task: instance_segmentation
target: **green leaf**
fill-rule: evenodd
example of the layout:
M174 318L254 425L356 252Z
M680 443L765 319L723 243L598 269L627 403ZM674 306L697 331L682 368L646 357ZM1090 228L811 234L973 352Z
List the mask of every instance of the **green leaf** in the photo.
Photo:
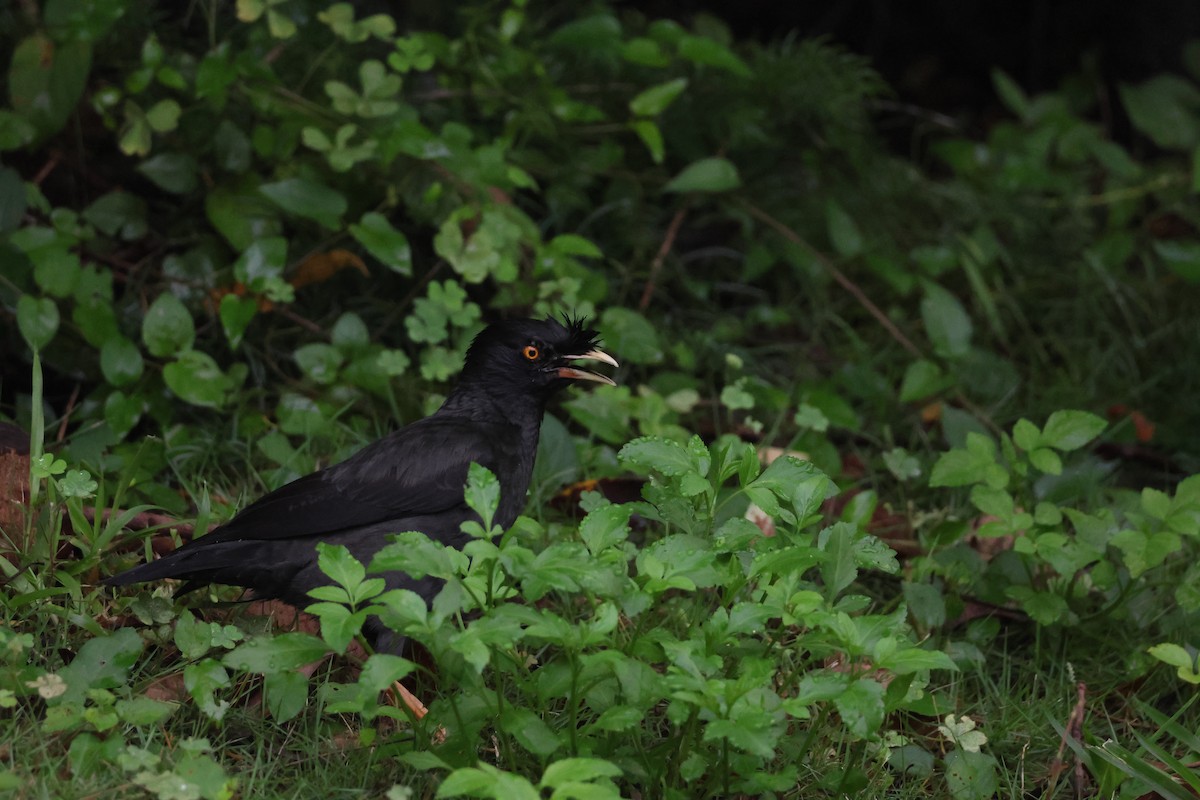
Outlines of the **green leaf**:
M1151 656L1164 663L1177 668L1177 675L1183 680L1192 684L1200 684L1200 673L1197 669L1197 662L1195 656L1183 647L1170 643L1163 643L1150 647L1147 651Z
M697 192L712 193L728 191L739 187L741 183L736 167L725 158L710 157L694 162L686 167L662 188L665 192Z
M102 196L84 210L83 217L103 233L109 236L120 236L122 240L131 241L143 237L148 231L146 220L146 203L141 198L128 192L112 191Z
M598 326L608 351L617 354L622 363L656 364L661 362L665 356L657 331L646 317L634 310L617 306L613 306L606 309L601 318Z
M686 448L677 442L659 437L640 437L624 445L618 453L618 459L623 463L640 467L647 471L652 470L671 477L679 476L691 471L696 467L691 456Z
M37 136L44 138L60 130L66 123L78 103L86 84L91 65L92 47L88 41L53 41L43 33L36 33L21 40L11 52L11 59L7 76L9 104L12 110L37 130ZM9 133L9 138L23 137L24 133L18 125L15 133ZM7 43L11 47L14 38L10 33Z
M915 402L932 396L948 388L953 382L936 363L923 359L918 359L910 364L906 370L900 389L900 402Z
M0 167L0 234L5 234L16 229L20 224L27 207L25 184L21 179L20 174L14 170L6 167Z
M981 800L994 797L998 789L997 771L995 759L987 754L956 749L948 753L945 758L945 777L953 800Z
M163 99L150 108L145 115L146 122L153 131L161 133L173 131L177 126L181 111L179 104L173 99Z
M48 298L36 298L30 295L22 295L17 301L17 323L22 336L32 350L37 351L45 347L53 338L58 328L60 320L58 308L54 301Z
M136 169L159 187L174 194L185 194L194 190L198 186L197 163L191 155L171 153L157 155L145 161Z
M637 116L653 116L657 115L667 108L684 90L688 84L688 80L684 78L678 78L673 80L661 83L642 91L629 102L630 111Z
M367 249L370 254L391 270L405 276L412 275L411 251L407 238L401 231L395 229L385 216L376 212L368 212L361 218L359 223L349 225L350 233Z
M597 555L602 551L626 540L629 534L629 519L632 512L632 506L611 504L594 509L581 522L579 528L580 537L593 555Z
M876 681L866 678L860 678L852 681L845 690L833 698L844 725L854 736L868 738L875 736L883 722L885 708L883 700L884 687Z
M1200 283L1200 243L1187 240L1179 239L1177 240L1154 240L1152 244L1154 250L1172 272L1190 283ZM1200 147L1196 150L1200 154Z
M651 120L635 120L630 123L630 127L643 143L649 152L654 163L661 164L665 156L665 149L663 137L659 126Z
M1020 119L1026 121L1030 120L1030 104L1026 95L1019 85L1006 73L997 68L993 68L991 72L992 82L997 94L1008 108Z
M973 331L972 322L959 301L954 296L935 283L926 283L924 296L920 305L921 314L927 333L938 355L945 358L960 357L966 355L969 349Z
M245 331L257 313L258 303L255 298L240 296L230 293L222 297L219 308L219 317L227 339L231 348L236 350L243 338Z
M281 672L291 671L324 657L330 650L320 638L304 633L292 632L277 635L257 637L240 645L221 659L225 665L239 670L266 675Z
M1078 449L1098 436L1108 426L1104 419L1088 412L1072 410L1060 410L1051 414L1042 431L1041 444L1066 452Z
M284 210L295 215L314 220L325 227L336 230L340 225L340 218L347 210L347 202L344 196L326 185L302 178L291 178L285 180L260 186L259 191Z
M859 255L863 252L864 246L862 235L855 221L844 209L841 205L831 200L826 203L826 222L829 239L838 255L844 258L849 258Z
M281 723L294 718L303 710L308 698L308 683L306 675L299 671L290 670L286 671L276 671L265 673L264 690L266 706L275 721Z
M119 699L113 708L124 723L137 727L143 727L152 725L163 720L171 714L178 708L178 704L160 701L146 696L139 696L127 699Z
M114 391L106 399L104 405L104 419L111 429L117 436L122 437L131 430L140 418L144 407L144 401L141 395L127 396L119 391Z
M316 383L324 385L331 385L337 380L340 368L344 360L344 356L341 351L332 345L324 343L311 343L302 346L294 352L294 357L298 365L304 374Z
M707 37L685 34L678 42L678 51L680 56L694 63L717 67L744 78L751 77L753 73L743 61L723 44Z
M117 387L125 386L137 380L143 373L144 361L139 349L130 339L118 334L105 341L101 348L100 357L101 370L107 382L111 385Z
M548 766L543 773L540 786L554 788L569 782L590 782L602 777L615 778L623 774L622 769L609 761L597 758L586 758L578 757L558 760Z
M485 535L490 533L491 525L499 506L501 489L499 481L495 475L488 469L472 461L469 466L464 498L466 505L478 514L483 521Z
M535 755L544 757L552 754L562 747L562 740L543 720L540 716L528 709L509 705L499 720L499 728L512 736L527 750Z
M220 407L225 403L233 386L232 380L224 374L210 355L199 351L189 350L179 354L176 360L166 365L163 370L164 381L176 396L192 404L209 407Z
M166 357L191 347L195 336L195 327L191 316L181 301L170 292L162 292L153 302L144 316L142 326L142 337L148 351L153 355L159 357Z
M1135 128L1145 134L1160 147L1169 150L1189 151L1200 144L1200 91L1190 82L1176 75L1162 74L1139 85L1121 84L1119 88L1120 97Z
M52 700L52 704L82 704L88 689L106 689L121 686L127 681L129 670L136 662L143 648L143 641L132 628L122 628L112 634L87 640L71 662L57 673L66 684L67 688L65 692Z

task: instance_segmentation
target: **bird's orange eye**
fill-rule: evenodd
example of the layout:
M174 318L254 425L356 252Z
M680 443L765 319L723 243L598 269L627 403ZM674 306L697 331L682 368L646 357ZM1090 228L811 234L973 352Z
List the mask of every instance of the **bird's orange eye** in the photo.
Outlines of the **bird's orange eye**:
M539 348L533 345L527 345L522 352L525 358L530 361L534 361L538 359L540 355Z

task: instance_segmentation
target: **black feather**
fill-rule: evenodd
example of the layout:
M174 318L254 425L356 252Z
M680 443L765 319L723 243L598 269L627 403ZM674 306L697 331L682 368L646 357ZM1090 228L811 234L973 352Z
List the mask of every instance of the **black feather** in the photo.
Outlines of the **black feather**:
M564 317L561 323L554 319L505 321L487 327L472 341L458 385L438 411L371 444L343 462L290 483L258 499L225 524L157 560L108 578L105 583L116 586L166 578L185 578L187 590L212 582L250 588L257 597L279 598L301 607L309 603L308 590L330 582L317 567L316 546L319 541L345 545L364 564L389 541L389 535L414 529L448 545L460 548L466 541L460 525L474 516L462 500L469 465L473 462L489 468L500 479L501 495L495 522L505 528L515 520L526 500L544 407L550 396L568 382L557 374L565 356L585 354L596 346L597 334L583 320ZM384 574L388 587L412 589L431 601L439 586L431 579L415 580L401 572ZM525 352L528 345L537 348L538 360L532 361Z

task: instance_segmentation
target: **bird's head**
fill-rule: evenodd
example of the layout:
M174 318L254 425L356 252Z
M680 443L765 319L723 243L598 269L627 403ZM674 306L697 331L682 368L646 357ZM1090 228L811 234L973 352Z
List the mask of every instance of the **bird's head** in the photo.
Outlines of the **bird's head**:
M477 335L468 351L461 381L482 386L497 394L512 390L546 396L574 381L581 380L616 385L611 378L574 365L575 361L590 360L619 366L615 359L597 347L598 332L588 327L583 320L564 317L561 322L549 317L543 320L515 319L494 323Z

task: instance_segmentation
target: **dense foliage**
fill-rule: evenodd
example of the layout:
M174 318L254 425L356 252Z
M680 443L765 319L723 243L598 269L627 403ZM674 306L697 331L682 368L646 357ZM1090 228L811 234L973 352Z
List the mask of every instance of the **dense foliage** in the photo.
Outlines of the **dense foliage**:
M1198 413L1197 341L1199 76L1163 75L1109 95L1090 72L1032 98L1005 74L993 76L1006 116L978 137L953 120L896 103L870 64L827 41L735 42L719 19L657 20L618 4L468 3L421 31L396 14L313 0L208 0L179 11L144 0L50 0L0 8L5 96L0 112L0 412L31 431L28 492L23 523L2 514L5 625L0 628L0 785L28 795L142 790L158 797L328 796L328 786L418 796L581 797L948 795L977 799L1031 784L1066 793L1061 759L1080 758L1103 796L1171 791L1194 752L1200 516ZM154 509L207 527L255 495L340 457L435 406L485 319L566 311L593 316L623 366L619 387L574 394L545 425L529 515L494 541L487 524L463 554L406 533L374 564L447 579L432 608L406 593L383 593L370 568L331 548L323 564L341 587L313 598L320 628L267 637L261 618L179 612L161 592L107 598L95 581L151 547L124 526ZM429 665L378 654L344 655L369 612L424 646ZM380 692L407 675L437 697L420 722L380 701ZM1067 724L1082 682L1093 692L1087 737ZM478 473L467 495L488 521L494 479ZM563 499L560 489L585 477L605 480ZM336 652L311 682L300 667ZM1132 130L1112 136L1113 105Z

